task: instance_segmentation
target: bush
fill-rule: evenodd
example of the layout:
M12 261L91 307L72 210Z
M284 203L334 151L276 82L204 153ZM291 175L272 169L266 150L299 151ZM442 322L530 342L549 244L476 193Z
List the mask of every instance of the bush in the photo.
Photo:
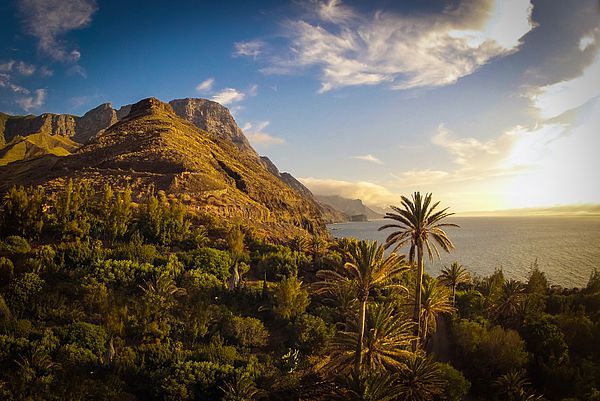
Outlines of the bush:
M105 351L108 338L107 334L103 327L94 324L83 322L78 322L57 329L57 334L63 344L69 344L74 345L81 349L88 350L97 357L101 357Z
M224 332L225 335L234 340L240 345L245 347L254 346L262 346L266 345L269 333L260 320L250 317L231 316L225 323Z
M233 260L228 252L206 247L181 255L181 258L187 270L197 269L206 273L212 274L220 280L227 280L231 275L230 269L233 264Z
M325 345L327 341L333 337L334 331L333 327L330 326L320 317L305 313L299 316L291 326L292 336L301 351L306 354L319 350Z
M12 254L26 254L31 251L31 247L26 239L22 237L18 236L9 236L2 242L0 242L0 252L6 252Z
M471 383L465 378L461 372L450 365L445 363L438 363L438 366L442 373L441 376L446 383L441 398L450 401L460 401L464 399L468 393L471 386Z
M305 312L310 302L308 292L302 288L302 282L298 280L296 276L291 276L289 277L284 277L277 285L274 290L273 297L273 311L279 316L285 319L293 319L297 316Z
M163 379L161 388L166 400L214 400L220 398L221 392L219 387L223 385L225 381L231 377L234 371L233 366L229 365L222 365L210 362L204 362L188 361L179 363L173 367L172 371Z

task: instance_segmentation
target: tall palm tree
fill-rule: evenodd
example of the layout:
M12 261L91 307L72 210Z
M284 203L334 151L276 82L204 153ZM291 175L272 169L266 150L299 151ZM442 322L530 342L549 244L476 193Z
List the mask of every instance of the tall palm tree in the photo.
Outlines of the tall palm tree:
M345 263L343 273L332 270L322 270L317 272L317 276L321 281L314 284L318 292L335 292L340 286L347 285L349 280L359 303L358 330L358 336L355 354L355 372L360 372L365 323L366 307L370 292L377 287L384 288L392 286L399 286L393 281L409 268L404 264L404 258L393 253L385 257L384 248L376 242L360 241L350 245L349 261Z
M383 303L375 303L368 306L366 315L362 348L361 368L368 368L362 373L397 369L404 366L404 360L410 356L410 345L414 338L412 334L412 322L396 311L393 304L387 302ZM331 359L327 362L326 370L339 373L347 373L355 358L356 346L359 336L360 326L359 321L355 320L348 323L346 331L339 331L329 344L329 349L331 353Z
M441 275L438 277L442 283L452 288L452 305L454 308L455 304L456 288L458 284L466 282L469 280L469 275L462 265L457 262L453 262L450 267L446 267L441 271Z
M454 247L443 228L448 227L458 227L458 225L450 223L442 223L441 221L454 213L447 213L448 208L436 210L440 202L432 203L432 196L429 192L423 197L419 192L415 192L410 199L402 195L401 207L391 206L395 213L386 213L385 218L397 221L397 223L383 225L379 231L390 228L397 229L386 238L385 248L395 245L394 251L405 245L410 243L409 262L414 263L416 253L417 263L417 274L415 288L415 300L413 318L416 324L415 331L417 338L420 332L421 300L421 287L424 269L423 260L424 250L426 249L430 260L433 260L434 253L439 258L438 244L445 252L450 252ZM418 346L418 339L414 345L415 351Z
M444 313L452 313L454 309L449 300L450 296L449 291L436 280L432 278L428 278L423 281L422 288L421 313L421 318L422 334L420 332L421 340L425 340L430 329L435 333L437 316Z

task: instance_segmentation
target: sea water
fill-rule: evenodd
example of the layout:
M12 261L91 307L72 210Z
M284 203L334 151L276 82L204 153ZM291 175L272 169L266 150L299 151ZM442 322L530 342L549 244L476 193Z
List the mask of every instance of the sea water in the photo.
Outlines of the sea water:
M496 268L502 268L507 278L526 280L533 264L536 260L540 269L545 272L551 284L556 284L565 287L581 287L585 286L594 268L600 269L600 217L586 217L533 216L529 217L460 217L448 218L446 222L458 224L461 228L447 227L446 231L456 248L449 254L440 249L441 259L434 258L433 262L426 259L425 269L428 274L437 276L443 267L457 261L475 275L485 276L493 273ZM384 219L370 221L332 224L328 227L333 236L373 240L383 243L387 236L395 229L378 230L382 225L395 222L393 220ZM405 247L398 251L405 254L409 249Z

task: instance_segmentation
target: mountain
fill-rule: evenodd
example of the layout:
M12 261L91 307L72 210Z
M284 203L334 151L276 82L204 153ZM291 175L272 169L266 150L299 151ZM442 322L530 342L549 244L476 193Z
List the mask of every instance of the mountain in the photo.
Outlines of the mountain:
M94 109L95 120L87 120L97 122L97 127L109 124L87 139L86 143L71 154L63 156L47 155L33 159L16 161L0 168L0 192L16 184L42 184L50 192L63 186L69 178L87 180L100 189L106 182L119 189L130 184L135 201L141 201L151 188L182 196L185 204L195 213L211 215L253 227L257 235L274 239L290 238L295 235L326 235L321 209L312 197L307 197L274 175L251 147L226 108L213 102L201 99L182 99L171 102L174 106L149 97L118 112L107 106ZM80 131L70 131L75 138L81 132L91 135L93 129L81 130L80 124Z
M269 172L305 198L313 200L318 206L320 210L324 223L328 224L349 221L349 217L343 213L330 206L317 201L310 190L289 173L286 172L280 173L278 169L272 161L267 156L261 156L260 158L263 165Z
M368 207L364 205L360 199L348 199L335 195L331 196L319 195L314 195L315 199L322 204L328 205L350 217L355 216L364 215L368 219L377 219L382 218L382 215L372 210Z
M109 103L104 103L87 112L81 117L68 114L59 114L45 113L39 116L12 116L0 112L0 151L17 137L24 138L34 134L41 134L45 137L58 136L66 138L76 143L84 144L94 137L130 114L132 105L126 105L117 110ZM174 113L199 128L219 139L230 141L241 150L258 156L229 112L227 108L215 102L205 99L186 98L173 100L169 103ZM36 148L36 152L12 152L11 157L5 157L10 162L34 158L46 154L65 155L64 151L73 146L62 147L62 149L54 149L52 141L44 141L43 146Z

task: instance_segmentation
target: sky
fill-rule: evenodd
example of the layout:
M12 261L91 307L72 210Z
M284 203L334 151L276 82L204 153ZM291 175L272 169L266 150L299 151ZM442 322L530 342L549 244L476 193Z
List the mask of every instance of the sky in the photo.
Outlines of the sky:
M151 96L167 101L178 98L199 97L215 100L228 107L256 150L302 181L313 193L363 199L366 204L381 207L400 203L400 196L416 191L429 192L453 211L480 211L600 203L600 54L600 2L596 0L499 0L321 1L317 0L212 2L198 1L7 0L0 3L0 110L10 114L68 113L80 115L105 101L117 108Z

